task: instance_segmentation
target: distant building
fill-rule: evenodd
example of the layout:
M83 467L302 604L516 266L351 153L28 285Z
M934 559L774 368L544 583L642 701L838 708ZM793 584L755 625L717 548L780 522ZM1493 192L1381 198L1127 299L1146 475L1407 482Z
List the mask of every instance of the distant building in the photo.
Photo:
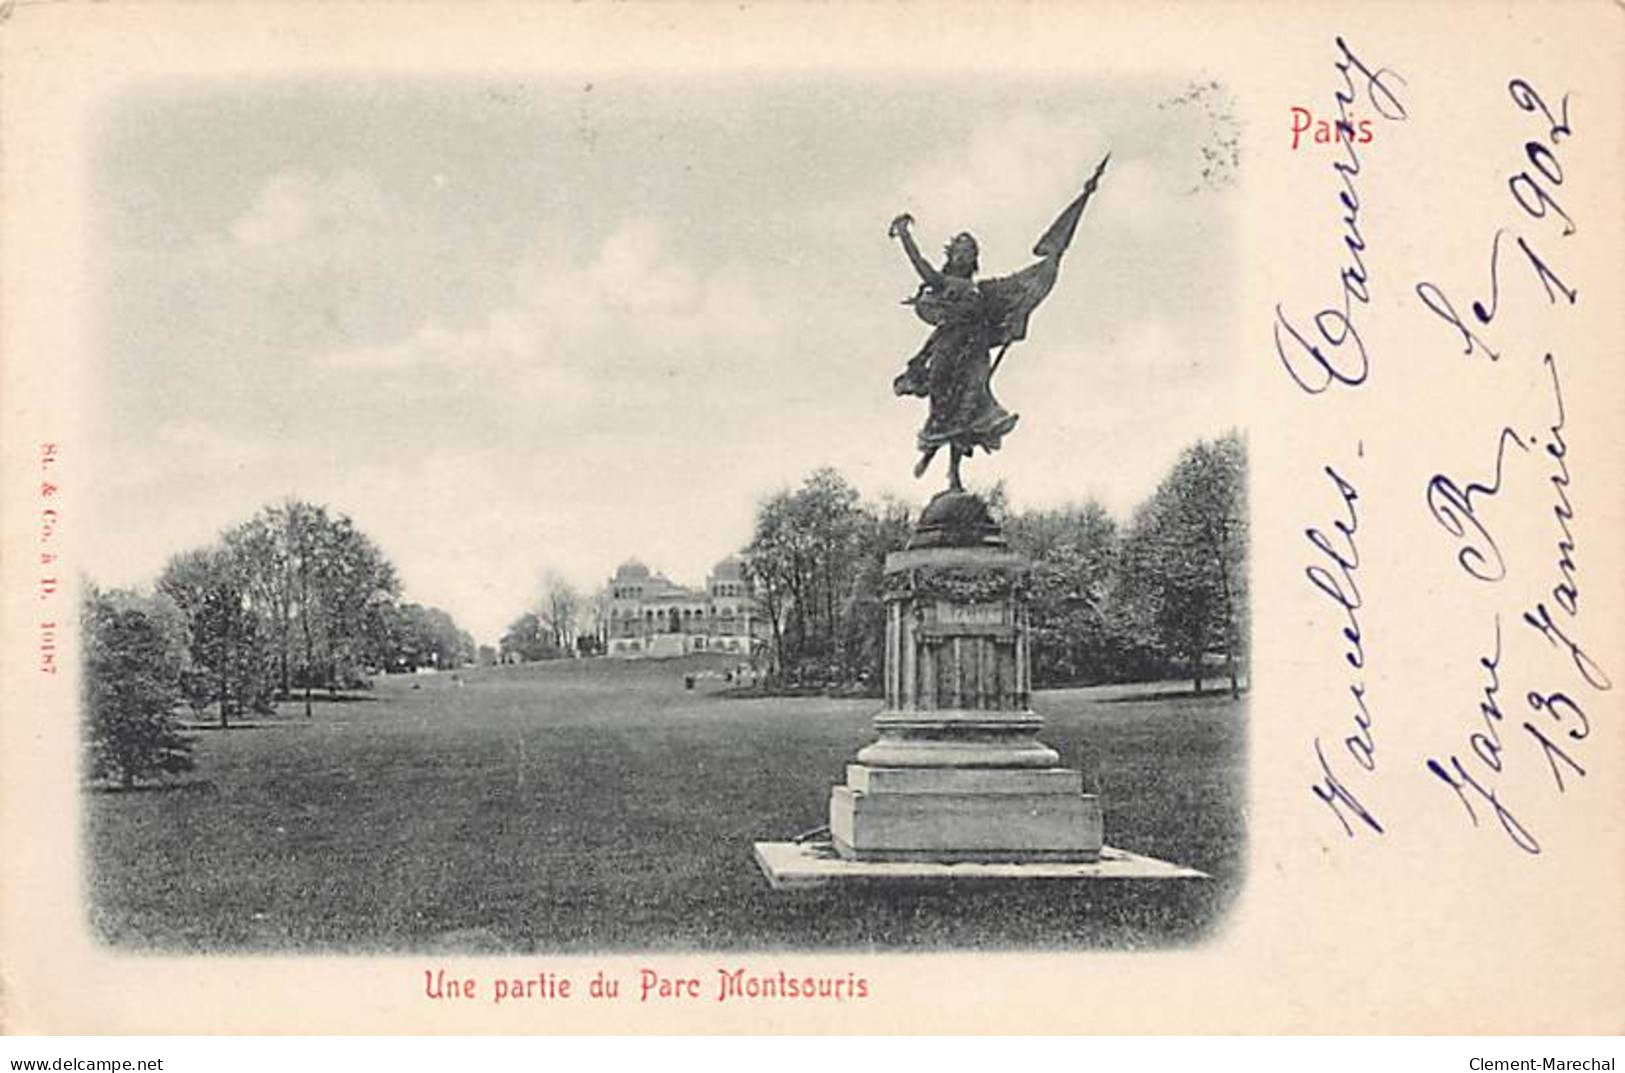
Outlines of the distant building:
M731 556L715 565L702 591L681 586L634 559L620 565L607 584L607 613L604 623L606 655L624 658L672 657L698 652L719 652L749 658L761 645L765 623L756 613L750 587L740 560Z

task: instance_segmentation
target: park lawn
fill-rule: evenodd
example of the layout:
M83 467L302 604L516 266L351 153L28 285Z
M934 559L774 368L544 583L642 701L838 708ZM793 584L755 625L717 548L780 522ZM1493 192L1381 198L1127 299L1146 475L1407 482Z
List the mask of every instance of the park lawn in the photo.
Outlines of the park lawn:
M1044 738L1103 793L1108 843L1207 870L1211 881L880 884L791 893L771 891L752 860L753 841L787 839L826 822L829 789L870 733L875 700L724 698L719 678L685 691L681 675L692 663L592 660L444 674L385 678L365 699L319 703L308 722L296 703L251 727L197 733L197 771L173 784L128 792L87 790L88 904L95 933L116 946L181 951L525 952L648 949L1147 947L1195 942L1218 925L1242 878L1246 702L1132 688L1040 692L1034 703L1048 721Z

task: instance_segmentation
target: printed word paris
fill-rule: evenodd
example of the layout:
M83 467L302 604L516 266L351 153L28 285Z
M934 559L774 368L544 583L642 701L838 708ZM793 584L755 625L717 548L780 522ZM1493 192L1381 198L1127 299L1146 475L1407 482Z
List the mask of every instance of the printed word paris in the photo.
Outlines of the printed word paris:
M1303 143L1332 144L1340 142L1369 143L1374 140L1374 130L1371 119L1354 120L1352 113L1347 117L1327 116L1317 119L1309 109L1292 105L1290 114L1291 149L1298 150Z

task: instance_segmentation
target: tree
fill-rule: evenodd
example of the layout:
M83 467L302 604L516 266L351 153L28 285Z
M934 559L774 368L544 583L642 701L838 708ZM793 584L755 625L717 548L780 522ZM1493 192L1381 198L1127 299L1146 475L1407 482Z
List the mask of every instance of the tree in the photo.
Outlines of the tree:
M542 594L536 614L540 622L551 634L554 649L562 653L574 652L581 601L575 590L556 572L548 571L544 578Z
M1010 545L1032 562L1029 589L1029 614L1034 678L1041 684L1108 681L1121 677L1125 670L1126 641L1111 603L1111 579L1117 563L1118 541L1116 524L1100 504L1090 500L1085 505L1009 516L1004 525Z
M303 688L305 715L312 715L312 690L322 686L333 692L365 683L366 674L386 661L400 587L394 569L377 547L345 514L331 515L325 507L291 499L261 510L253 517L225 532L217 545L176 555L167 566L158 586L185 614L190 666L185 683L188 697L197 709L217 702L222 726L228 725L230 715L250 708L269 712L275 698L288 699L296 684Z
M228 728L230 715L252 709L263 711L270 709L270 651L253 604L245 565L227 547L214 547L184 552L170 559L156 588L175 605L183 619L190 666L181 681L188 700L198 711L216 702L220 728Z
M887 608L883 597L885 584L884 568L887 554L905 548L912 531L912 510L907 504L888 498L877 505L864 504L862 519L856 530L856 555L844 612L844 633L841 646L845 664L856 677L869 685L869 692L877 692L884 677L885 640L887 624Z
M1200 442L1186 449L1151 498L1137 511L1124 545L1118 584L1122 602L1146 626L1170 657L1186 664L1197 692L1201 691L1206 653L1216 648L1222 651L1233 695L1239 693L1238 662L1244 651L1247 615L1247 574L1246 457L1244 444L1234 431L1214 442Z
M295 681L303 687L305 714L311 716L312 689L321 684L333 692L359 681L366 666L382 661L387 635L387 610L400 590L392 565L346 515L331 516L325 507L291 499L267 508L226 534L222 543L241 569L249 599L260 616L278 668L281 697L290 698Z
M224 548L242 568L250 599L264 625L264 631L276 668L279 698L286 699L292 695L293 631L296 592L287 533L286 506L266 508L253 518L224 534L222 541Z
M822 468L810 475L799 490L774 494L759 507L754 535L743 556L757 600L770 625L774 674L827 681L831 675L846 676L853 670L850 655L843 647L844 617L851 605L851 590L859 556L860 530L866 517L856 491L834 469Z
M167 598L100 591L91 586L82 605L87 763L93 778L116 777L125 789L156 774L176 774L193 769L192 740L180 733L172 711L183 698L182 675L186 667L186 638L181 614Z
M789 492L780 492L767 499L758 509L753 538L742 555L746 577L750 581L757 606L769 626L769 679L778 682L784 675L790 607L794 598L796 579L791 543L793 535L789 530Z
M450 615L441 609L409 603L390 607L387 614L388 622L383 662L390 670L413 671L420 667L453 668L475 661L476 651L472 637L458 627Z
M312 688L316 670L316 651L318 632L325 623L318 613L316 605L319 564L317 558L322 549L322 527L326 520L324 508L291 500L281 511L282 523L281 531L291 568L293 601L299 643L296 648L298 662L296 666L303 686L303 705L305 718L312 718Z
M1219 573L1224 654L1232 697L1239 697L1238 664L1246 660L1250 632L1250 588L1248 574L1250 535L1247 495L1248 467L1245 441L1234 430L1214 442L1207 460L1205 477L1214 484L1217 508L1208 515L1209 543L1216 551Z
M842 616L848 602L854 571L857 565L859 532L865 518L857 491L836 471L827 467L815 471L793 497L791 522L803 536L806 546L804 595L806 606L805 657L822 665L822 671L846 677L851 670L840 643L845 631Z
M600 655L604 653L609 632L610 610L610 594L607 586L600 585L582 601L577 631L577 651L583 655Z
M385 609L391 606L400 588L394 569L368 537L359 531L349 517L328 518L322 511L316 531L317 549L314 562L316 604L322 621L318 635L324 644L321 671L330 692L360 683L365 667L382 663L386 641Z
M510 624L499 642L499 651L504 662L531 662L558 657L560 653L553 641L552 633L535 612L526 612Z

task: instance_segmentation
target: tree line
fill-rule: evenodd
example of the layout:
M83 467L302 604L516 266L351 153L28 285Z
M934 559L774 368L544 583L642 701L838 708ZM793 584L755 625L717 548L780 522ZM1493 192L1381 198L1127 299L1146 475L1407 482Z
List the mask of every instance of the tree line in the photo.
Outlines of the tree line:
M172 557L150 596L87 587L83 610L88 764L93 776L133 780L190 768L189 744L173 720L176 706L217 710L219 724L301 694L309 717L313 690L354 688L376 671L459 667L477 658L472 638L441 609L401 602L397 573L376 545L347 516L291 499L263 509L210 544ZM1121 526L1096 502L1045 511L1013 511L1001 484L986 496L1012 547L1033 562L1029 591L1034 683L1047 686L1188 676L1199 692L1206 678L1221 673L1236 692L1245 673L1249 617L1246 444L1233 433L1187 447L1152 495ZM768 626L769 684L781 689L844 687L875 692L883 671L885 609L882 594L885 556L906 546L914 519L910 507L895 501L866 502L839 473L827 468L762 503L744 556L758 609ZM591 606L555 575L548 576L535 609L520 617L486 658L539 659L580 649L580 616Z
M150 595L87 588L82 613L85 659L85 699L91 774L128 780L188 767L186 740L176 728L172 711L184 702L198 714L214 708L221 728L248 712L270 713L277 702L302 697L305 716L311 716L313 690L339 691L364 686L376 671L461 666L475 658L473 640L441 609L402 602L396 571L376 545L346 516L306 502L291 500L268 507L223 533L215 543L172 556Z
M1096 502L1045 511L1012 512L1002 483L985 496L1011 547L1033 563L1029 589L1034 681L1044 686L1189 677L1198 692L1213 673L1222 673L1236 692L1244 673L1249 622L1245 443L1233 433L1186 447L1167 476L1122 527ZM885 556L906 546L913 518L909 507L894 501L866 502L837 472L821 468L798 489L780 492L761 504L745 556L758 608L767 621L770 682L783 689L843 687L875 691L883 670L885 610L881 595Z

